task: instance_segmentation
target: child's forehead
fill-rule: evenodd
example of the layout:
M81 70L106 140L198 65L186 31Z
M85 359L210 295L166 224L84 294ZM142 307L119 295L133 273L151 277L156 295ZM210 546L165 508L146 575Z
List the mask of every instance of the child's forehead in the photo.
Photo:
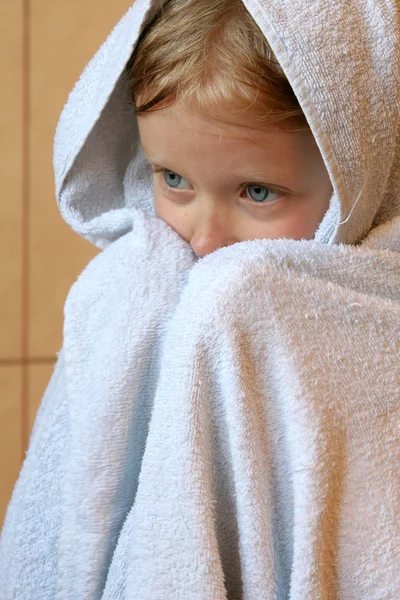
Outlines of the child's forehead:
M156 167L170 169L186 176L196 170L202 172L201 178L214 177L214 171L233 171L243 177L252 179L265 177L266 171L282 185L290 172L290 178L309 172L309 166L318 154L318 150L310 132L302 132L290 133L271 126L258 129L221 122L212 117L189 110L184 113L175 105L164 110L149 112L138 117L139 127L143 148L148 160Z
M142 130L146 129L147 133L157 135L161 144L173 139L209 137L215 143L222 144L229 140L257 145L265 146L276 144L278 140L286 141L293 133L276 124L261 125L250 111L240 113L236 113L228 108L224 111L220 106L209 112L201 111L189 105L183 105L178 102L169 106L140 115L138 119ZM304 132L304 135L310 135L309 130Z

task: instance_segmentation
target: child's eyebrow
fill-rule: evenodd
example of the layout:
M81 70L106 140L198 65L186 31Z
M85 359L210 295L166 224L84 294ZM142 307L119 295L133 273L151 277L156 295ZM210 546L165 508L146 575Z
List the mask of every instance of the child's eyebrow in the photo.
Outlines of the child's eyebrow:
M156 162L152 160L148 160L149 163L153 170L160 170L164 169L167 170L171 170L173 169L169 169L163 162L158 159L157 162Z
M147 156L147 158L148 162L156 167L162 166L165 161L165 157L159 156Z
M277 171L266 167L265 170L244 171L236 172L237 178L250 183L267 183L271 185L276 185L280 187L284 187L284 183L288 184L290 180L288 172L282 171Z
M255 180L264 180L271 179L282 178L282 173L277 173L270 170L266 169L262 171L258 170L250 171L238 171L234 174L241 179L254 181Z

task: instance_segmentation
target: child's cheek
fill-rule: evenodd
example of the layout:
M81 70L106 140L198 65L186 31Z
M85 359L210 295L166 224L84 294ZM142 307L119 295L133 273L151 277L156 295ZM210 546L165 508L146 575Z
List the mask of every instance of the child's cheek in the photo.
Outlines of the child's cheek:
M164 191L158 182L154 182L154 208L156 216L166 222L171 226L173 226L171 222L173 217L173 208Z
M153 179L153 194L154 208L156 216L164 221L165 208L163 200L163 191L161 188L158 176L158 174L154 174Z
M188 219L187 212L181 210L169 200L163 192L155 187L154 194L154 205L155 215L166 223L187 242L190 243L190 226Z

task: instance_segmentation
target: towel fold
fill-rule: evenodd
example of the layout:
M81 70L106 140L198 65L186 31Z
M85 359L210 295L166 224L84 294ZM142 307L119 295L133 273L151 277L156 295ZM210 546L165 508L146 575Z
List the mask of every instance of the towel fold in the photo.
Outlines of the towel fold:
M400 372L398 254L345 246L327 246L321 261L320 243L264 240L243 243L219 250L194 264L190 248L160 220L136 213L136 237L128 233L95 258L71 289L65 308L64 346L37 418L26 461L11 504L1 543L0 598L160 599L165 598L221 599L228 598L395 598L400 590L396 543L399 531L398 440Z

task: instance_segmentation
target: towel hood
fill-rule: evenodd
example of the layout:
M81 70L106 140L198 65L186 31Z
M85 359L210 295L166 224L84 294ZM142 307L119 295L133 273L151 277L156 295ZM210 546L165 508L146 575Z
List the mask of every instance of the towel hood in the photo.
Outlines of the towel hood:
M367 236L374 241L376 231L389 228L392 234L384 236L386 248L400 251L400 224L399 11L396 0L374 0L366 3L355 0L244 0L244 4L266 36L298 99L316 140L331 178L334 191L329 208L314 238L328 244L357 244ZM154 216L151 173L142 152L136 119L128 99L126 67L141 31L163 4L162 0L136 0L85 69L70 95L57 126L54 150L54 163L57 199L62 216L75 231L101 249L133 229L135 213L139 210Z

